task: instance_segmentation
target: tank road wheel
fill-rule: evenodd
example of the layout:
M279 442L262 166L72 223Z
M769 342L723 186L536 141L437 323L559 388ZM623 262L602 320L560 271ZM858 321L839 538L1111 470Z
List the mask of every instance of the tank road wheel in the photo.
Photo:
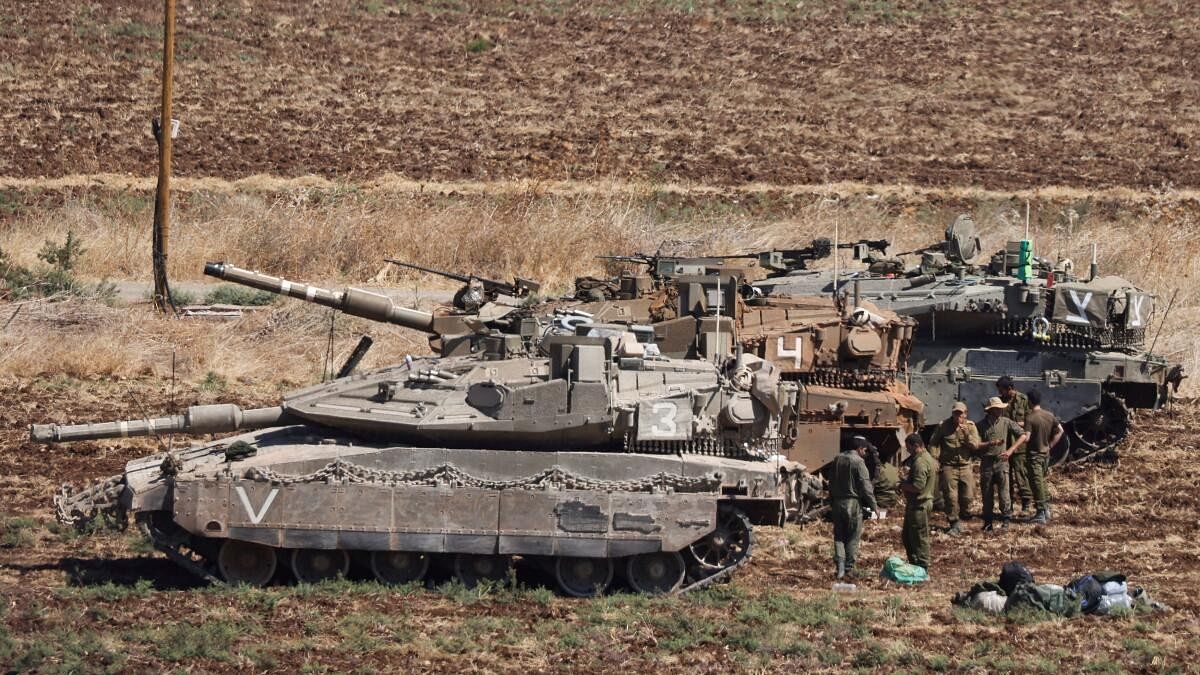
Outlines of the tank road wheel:
M646 553L633 556L628 560L626 568L626 579L636 592L651 594L665 594L677 590L685 578L686 568L683 558L678 552L659 552L657 553Z
M334 549L329 550L319 549L297 549L292 552L291 559L291 568L296 580L305 583L315 583L334 579L347 573L350 561L349 556L346 551Z
M1129 411L1120 399L1108 393L1103 395L1100 407L1088 414L1072 421L1067 427L1067 432L1072 438L1078 454L1087 454L1108 449L1123 441L1129 431Z
M1066 427L1064 424L1064 432L1060 440L1055 446L1051 447L1047 459L1047 463L1049 467L1058 466L1067 460L1071 454L1072 438L1071 434L1066 432Z
M270 581L276 571L277 559L275 549L264 545L236 540L226 540L221 547L218 557L218 567L223 578L230 584L244 584L254 586L264 586Z
M418 553L401 551L372 551L370 558L371 570L378 581L385 584L400 585L417 581L424 577L430 566L430 559L428 555Z
M718 511L717 527L707 536L689 546L689 551L702 577L741 562L751 554L753 543L752 526L747 516L738 509L722 506Z
M614 565L610 558L560 557L555 560L554 571L556 580L563 592L574 597L592 597L602 594L611 583L614 572Z
M466 587L473 588L482 582L491 582L500 583L506 581L512 566L512 560L510 556L492 555L459 554L454 559L453 568L454 576Z

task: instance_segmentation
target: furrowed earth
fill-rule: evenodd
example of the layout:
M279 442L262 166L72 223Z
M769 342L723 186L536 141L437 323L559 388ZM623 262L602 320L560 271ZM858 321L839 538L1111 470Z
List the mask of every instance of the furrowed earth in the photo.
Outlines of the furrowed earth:
M87 442L51 448L27 442L25 422L69 418L116 419L170 407L169 387L158 380L84 381L5 382L2 389L0 481L5 497L0 536L0 661L14 668L46 671L186 669L208 671L378 670L523 672L602 671L726 672L731 669L1010 671L1179 672L1192 669L1200 656L1200 625L1194 579L1200 572L1200 470L1194 460L1200 441L1196 403L1138 417L1136 429L1116 464L1087 463L1055 471L1051 480L1055 518L1046 526L1017 525L985 535L974 520L964 537L934 534L932 580L917 587L901 587L873 577L859 581L855 593L832 592L830 526L825 523L758 529L755 558L730 583L680 597L650 598L619 593L592 601L558 597L537 574L519 574L517 588L470 590L454 585L389 588L365 580L254 589L205 586L153 551L136 530L81 535L54 525L49 517L51 493L63 480L81 484L120 471L125 461L158 450L155 441ZM1041 581L1061 583L1098 569L1120 569L1172 612L1065 620L1034 615L998 617L951 606L950 597L981 579L996 579L1001 563L1022 560ZM860 569L874 574L889 554L903 553L896 514L867 524ZM269 404L270 393L231 391L221 398L249 405ZM191 388L175 393L175 405L215 400L214 392Z
M1029 199L1037 248L1085 261L1091 242L1100 242L1101 266L1158 292L1165 316L1157 349L1195 370L1200 353L1192 328L1200 318L1200 123L1199 14L1179 2L800 1L760 0L565 3L264 0L179 4L175 117L180 118L172 276L194 283L203 261L218 258L330 286L379 282L426 294L410 277L380 270L382 254L502 277L521 273L564 286L574 275L606 272L591 256L668 247L692 253L803 245L816 236L891 237L897 249L930 243L959 210L974 213L990 250L1019 235ZM110 671L698 672L761 671L1198 672L1200 661L1200 403L1186 398L1157 413L1140 412L1116 463L1090 462L1054 470L1052 523L981 533L976 518L963 538L934 534L932 581L910 589L867 577L852 594L832 592L831 527L825 523L759 529L754 559L730 583L680 597L650 598L621 593L589 601L561 598L535 573L522 573L515 588L387 587L365 581L252 589L205 586L167 561L134 529L81 534L53 523L51 497L61 483L87 484L163 447L151 439L42 446L27 441L29 423L142 418L198 403L273 404L281 391L317 382L329 329L328 316L291 302L219 327L151 318L146 307L33 301L0 303L0 671L81 672ZM157 111L161 2L0 2L0 260L39 269L38 247L71 231L83 239L79 280L147 284L155 150L148 124ZM1024 561L1041 581L1059 583L1099 569L1121 570L1172 611L1064 620L1035 615L996 617L951 606L951 595L997 574L1007 560ZM425 348L416 333L346 321L336 327L339 352L369 329L380 339L363 367L382 365ZM859 567L870 574L903 549L898 515L868 524Z

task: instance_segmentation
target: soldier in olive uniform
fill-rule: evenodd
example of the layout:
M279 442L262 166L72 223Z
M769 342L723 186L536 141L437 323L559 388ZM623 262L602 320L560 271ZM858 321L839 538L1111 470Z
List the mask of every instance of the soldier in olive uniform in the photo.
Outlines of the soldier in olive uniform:
M928 569L931 563L929 517L932 510L933 494L937 479L936 462L927 450L919 434L913 433L906 438L905 443L910 456L908 461L909 467L907 478L901 485L901 491L906 495L906 508L902 531L902 536L909 563Z
M899 487L899 470L894 461L896 451L881 451L873 484L875 499L879 510L877 514L881 517L886 517L888 512L895 509L899 501L898 491Z
M1020 517L1027 517L1033 500L1033 495L1029 480L1027 459L1025 455L1027 447L1022 444L1009 460L1012 490L1019 497L1021 505ZM1007 406L1005 415L1023 429L1030 408L1029 401L1025 394L1017 391L1013 377L1006 375L997 380L996 385L1000 398Z
M848 574L853 576L861 535L864 510L869 513L875 510L876 506L871 482L863 455L868 443L864 437L855 436L851 445L846 447L831 463L828 469L831 510L834 533L834 560L837 570L837 578L841 579Z
M949 522L948 534L955 536L962 534L963 530L959 518L968 519L973 490L973 478L971 474L970 460L972 455L980 450L981 442L975 423L967 419L967 405L961 401L954 404L951 416L942 422L934 431L930 441L930 450L940 465L940 481L944 510Z
M995 494L999 497L1002 526L1006 528L1012 516L1012 504L1009 491L1009 458L1013 456L1017 448L1022 447L1030 437L1027 432L1006 416L1008 406L998 397L991 397L985 406L986 415L977 425L982 441L982 453L980 479L983 507L983 531L993 530Z
M1030 390L1027 395L1032 408L1026 419L1025 430L1029 433L1028 450L1026 454L1028 470L1036 508L1036 514L1031 522L1041 524L1047 523L1050 517L1047 478L1048 457L1050 449L1058 443L1064 432L1062 425L1052 413L1041 408L1041 394L1036 390Z

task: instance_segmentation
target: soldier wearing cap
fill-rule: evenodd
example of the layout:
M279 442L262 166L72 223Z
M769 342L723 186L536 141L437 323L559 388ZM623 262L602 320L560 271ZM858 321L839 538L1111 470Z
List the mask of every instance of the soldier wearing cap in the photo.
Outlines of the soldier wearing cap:
M876 508L872 485L863 456L870 444L865 437L856 436L830 464L828 471L834 538L834 560L837 571L836 575L839 580L846 575L853 575L862 532L862 525L864 510L869 514Z
M973 454L981 450L981 441L975 424L967 418L967 405L960 401L954 404L951 416L938 425L930 439L930 451L940 464L939 482L941 487L943 507L949 523L948 535L956 536L962 534L963 530L960 520L969 518L973 489L970 461Z
M982 440L980 482L983 505L983 531L993 530L995 496L998 491L1002 527L1007 527L1012 515L1012 505L1009 489L1009 458L1029 440L1029 434L1006 415L1008 407L999 397L990 397L985 406L986 416L976 425Z
M1021 505L1020 517L1028 517L1033 498L1025 454L1028 447L1023 443L1014 453L1010 461L1011 489L1019 497ZM1023 428L1031 407L1027 396L1016 389L1012 376L1004 375L997 380L996 385L1000 400L1008 405L1004 415Z
M929 517L932 510L933 495L937 479L936 462L927 450L920 434L914 433L905 438L905 444L910 456L908 460L909 471L906 478L900 487L906 498L906 507L902 530L902 536L909 563L928 569L931 563Z

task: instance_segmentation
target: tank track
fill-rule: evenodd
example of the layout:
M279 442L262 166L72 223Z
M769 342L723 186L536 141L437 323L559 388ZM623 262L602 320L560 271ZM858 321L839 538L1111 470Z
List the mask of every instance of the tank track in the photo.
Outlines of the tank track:
M86 529L99 519L101 524L123 526L127 521L126 515L118 500L125 486L124 475L118 474L97 482L85 488L77 490L70 484L62 484L53 497L56 519L59 523L81 529Z
M710 575L705 576L688 584L682 586L674 593L682 594L705 589L717 584L731 579L735 571L748 563L753 555L753 541L754 539L753 530L751 530L751 537L752 545L748 553L732 564L721 569Z
M148 530L143 530L153 543L155 549L163 553L169 560L198 578L213 584L228 585L227 581L222 578L215 563L203 554L187 545L187 541L175 541L163 539ZM752 548L747 554L731 564L707 575L696 577L689 573L680 587L671 593L675 595L698 591L731 580L736 571L750 562L753 555Z

